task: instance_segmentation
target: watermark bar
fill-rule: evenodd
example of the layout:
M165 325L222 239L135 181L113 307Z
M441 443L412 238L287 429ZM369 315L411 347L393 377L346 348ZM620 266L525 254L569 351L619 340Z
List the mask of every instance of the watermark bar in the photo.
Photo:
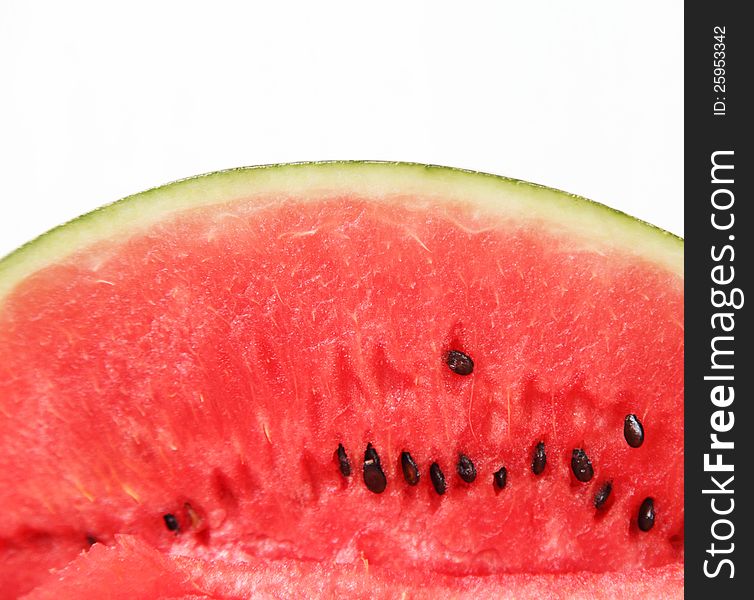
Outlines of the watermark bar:
M751 312L754 305L754 290L751 285L754 260L752 216L754 165L751 147L754 134L748 112L754 107L749 79L754 63L751 25L744 15L745 3L723 2L685 3L685 519L685 592L687 598L746 598L753 594L752 482L754 478L754 395L751 383L754 370L751 347L753 341Z

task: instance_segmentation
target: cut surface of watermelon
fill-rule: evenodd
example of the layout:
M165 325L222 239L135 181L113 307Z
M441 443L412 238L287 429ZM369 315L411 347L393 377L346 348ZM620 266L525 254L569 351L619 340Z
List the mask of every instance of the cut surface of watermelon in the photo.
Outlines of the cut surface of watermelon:
M522 182L441 168L381 163L324 163L237 170L179 182L118 202L43 236L0 262L0 503L7 511L0 525L0 589L66 598L119 563L126 573L166 573L148 596L241 597L284 590L301 594L416 594L422 587L476 595L562 597L652 588L658 598L681 594L683 530L683 308L682 241L594 203ZM409 453L419 481L407 482L401 453ZM445 494L437 493L441 471Z
M287 559L272 561L252 557L242 563L219 559L208 561L187 556L167 556L137 537L118 535L111 546L96 544L27 596L28 600L55 600L105 596L110 600L131 600L135 598L196 600L222 598L301 598L302 594L330 598L404 598L430 599L456 597L488 599L509 598L532 598L554 600L581 598L612 600L626 596L627 592L642 598L672 597L682 574L682 565L677 563L663 567L604 573L579 572L555 574L515 574L457 577L434 573L429 578L421 572L389 569L372 566L366 559L337 565Z

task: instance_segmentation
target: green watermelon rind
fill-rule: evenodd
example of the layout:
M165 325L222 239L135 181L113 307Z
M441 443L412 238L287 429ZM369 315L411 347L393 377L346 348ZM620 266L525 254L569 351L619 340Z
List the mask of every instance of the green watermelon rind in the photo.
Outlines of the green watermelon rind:
M376 198L417 194L439 200L451 199L471 202L477 208L509 218L537 219L550 228L608 247L620 248L660 265L679 275L683 275L683 240L675 235L609 207L585 198L544 186L510 178L462 169L415 163L370 161L328 161L278 164L230 169L183 179L130 196L99 208L52 229L14 251L0 260L0 301L27 275L62 260L82 247L130 230L137 231L176 211L260 195L287 195L298 198L319 198L336 194L357 193Z

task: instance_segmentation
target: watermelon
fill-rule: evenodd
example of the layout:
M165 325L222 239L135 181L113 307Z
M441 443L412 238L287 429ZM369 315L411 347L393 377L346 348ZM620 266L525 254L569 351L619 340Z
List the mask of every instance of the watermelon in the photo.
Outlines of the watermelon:
M446 168L387 163L316 163L240 169L189 179L127 198L51 231L0 261L0 537L0 588L7 597L55 598L434 597L681 597L683 586L683 244L678 238L596 203L524 182Z

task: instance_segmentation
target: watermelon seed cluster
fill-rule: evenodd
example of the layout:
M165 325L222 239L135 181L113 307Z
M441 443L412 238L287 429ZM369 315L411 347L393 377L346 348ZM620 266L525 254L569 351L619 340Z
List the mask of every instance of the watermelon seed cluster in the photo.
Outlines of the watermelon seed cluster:
M365 453L363 468L363 477L366 488L377 495L385 491L387 484L387 478L382 468L379 454L372 444L368 443ZM577 448L572 450L571 468L576 480L586 483L594 478L594 469L584 449ZM400 457L401 469L407 485L414 486L419 483L420 475L418 465L408 451L402 451ZM639 510L637 522L639 529L646 532L653 528L655 520L654 499L649 497L643 501ZM460 453L456 469L460 479L469 484L473 483L477 477L477 471L472 459L465 454ZM438 495L445 495L448 487L446 477L437 461L431 463L429 471L431 484ZM546 465L546 452L544 442L540 441L535 446L532 458L532 472L536 475L542 474ZM612 480L606 480L598 489L594 496L593 503L596 509L601 510L605 508L612 492ZM341 474L348 478L352 473L349 459L343 445L339 444L335 453ZM498 490L505 489L507 482L507 469L503 466L493 473L493 485ZM171 524L167 518L173 515L165 515L165 523L172 532Z
M379 456L372 444L368 442L363 467L363 478L367 489L378 494L386 489L387 480L381 465ZM584 448L573 448L571 459L571 469L575 478L582 483L589 483L594 478L594 468ZM474 360L467 354L458 350L450 350L445 356L445 361L448 367L453 373L463 376L471 375L474 368ZM629 447L638 448L644 443L644 430L641 422L635 414L628 414L624 420L624 437ZM401 468L405 482L411 486L418 485L420 478L420 473L416 462L408 451L402 451L400 458ZM655 520L654 499L648 496L641 504L636 522L641 531L649 531L654 525ZM459 477L469 485L477 479L477 471L472 459L461 452L456 467ZM531 468L534 475L539 476L544 472L547 462L547 455L544 441L540 441L535 445L532 455ZM444 473L437 462L432 462L429 471L431 484L438 495L444 495L447 490L447 482ZM605 509L613 488L612 479L601 484L594 496L593 503L597 510ZM343 445L339 443L336 453L340 471L345 478L351 476L351 466ZM503 466L493 473L493 485L498 490L505 489L507 482L507 469Z

